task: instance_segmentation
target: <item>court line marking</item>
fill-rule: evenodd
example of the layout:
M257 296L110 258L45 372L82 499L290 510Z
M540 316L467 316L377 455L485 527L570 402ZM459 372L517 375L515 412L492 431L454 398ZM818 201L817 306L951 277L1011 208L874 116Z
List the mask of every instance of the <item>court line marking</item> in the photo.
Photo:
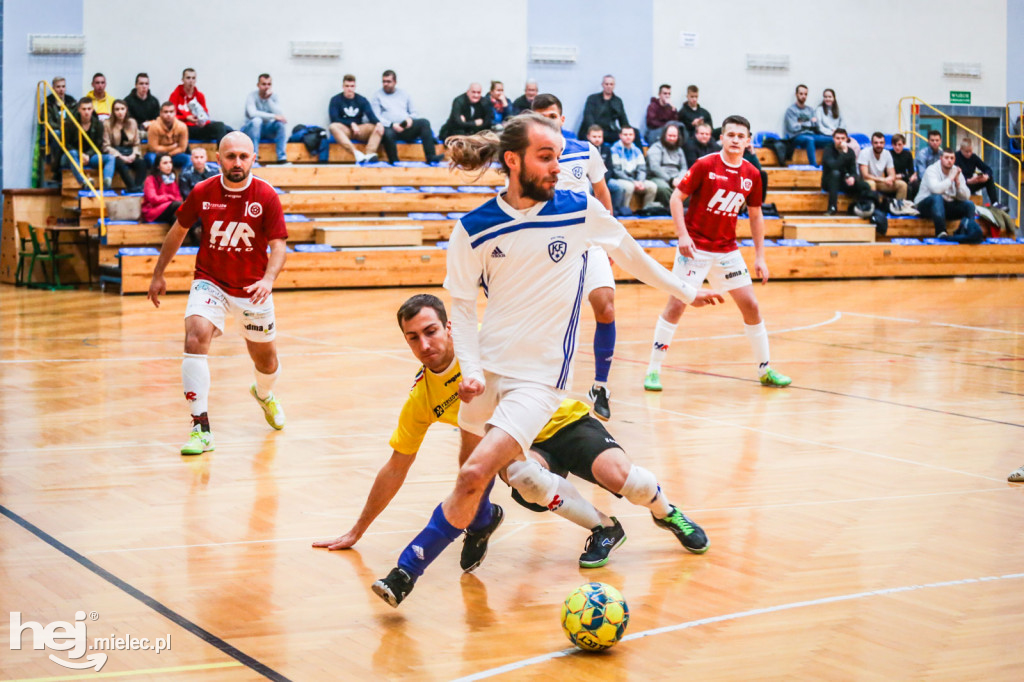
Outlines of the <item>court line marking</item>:
M816 323L808 325L769 331L768 334L773 335L817 328L837 322L842 318L843 313L836 311L832 318ZM679 340L686 342L695 341L716 340L736 338L746 338L746 333L732 334L686 338ZM642 344L651 345L649 340L642 341L629 341L621 342L616 345L629 345Z
M171 356L128 356L93 358L46 358L24 359L0 360L0 365L21 364L41 364L82 363L135 362L181 361L182 354ZM309 352L277 353L279 358L296 357L321 357L342 355L346 356L362 354L384 356L391 359L400 358L414 364L408 353L400 350L383 351L351 348L337 351ZM209 360L246 358L250 359L248 353L208 355Z
M139 601L143 604L257 673L276 682L290 682L288 678L233 646L227 642L128 583L55 538L5 506L0 503L0 513L25 530L107 582Z
M172 673L238 667L242 667L242 663L235 661L156 668L111 672L103 672L90 674L66 675L17 679L9 682L61 682L71 680L110 678L146 675L157 673Z
M927 324L935 326L978 331L983 331L1013 335L1024 336L1023 332L994 328L929 321L923 321L904 318L889 317L862 313L844 312L843 314L852 316L888 320L919 324Z
M1003 575L961 579L914 585L901 586L794 602L730 613L648 630L624 636L621 641L625 642L707 625L802 608L813 607L867 598L887 596L907 592L977 584L981 583L1024 578L1024 573L1014 573ZM518 661L455 679L454 682L472 682L511 672L559 658L575 655L590 655L575 648L570 648Z

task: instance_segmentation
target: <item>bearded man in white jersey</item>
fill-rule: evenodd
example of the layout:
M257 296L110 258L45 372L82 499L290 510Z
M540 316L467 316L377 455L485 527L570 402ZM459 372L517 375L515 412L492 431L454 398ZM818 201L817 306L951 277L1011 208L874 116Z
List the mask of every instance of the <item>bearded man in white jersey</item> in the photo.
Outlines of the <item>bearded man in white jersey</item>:
M615 282L610 262L606 253L598 246L589 251L585 292L594 313L596 324L593 345L595 361L595 378L587 397L592 404L595 416L605 421L610 419L609 392L607 382L615 348L616 334L614 304ZM565 139L562 153L559 159L560 171L555 189L586 193L592 185L594 195L608 211L612 211L611 195L605 179L606 170L599 151L587 140ZM532 103L533 111L556 122L564 128L564 118L561 101L552 94L539 94Z
M561 402L570 383L590 246L604 247L619 265L642 280L696 306L721 302L721 294L685 285L650 258L598 201L584 194L555 190L563 141L557 123L529 111L510 120L499 137L490 131L467 137L455 136L446 143L454 167L469 171L479 170L498 160L510 180L506 191L457 221L448 248L448 273L444 284L452 296L452 332L461 369L459 426L483 438L460 469L454 490L434 511L425 529L404 549L393 571L373 584L373 591L394 607L404 600L425 568L472 523L482 495L502 468L515 488L532 491L530 502L552 509L584 501L571 485L524 455ZM489 296L482 326L477 325L476 300L481 283Z

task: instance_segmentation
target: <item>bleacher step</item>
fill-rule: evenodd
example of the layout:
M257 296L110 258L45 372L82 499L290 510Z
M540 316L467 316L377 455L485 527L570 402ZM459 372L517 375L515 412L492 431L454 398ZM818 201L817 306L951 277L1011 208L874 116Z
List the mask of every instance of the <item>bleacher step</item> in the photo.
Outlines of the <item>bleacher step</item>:
M374 226L369 228L353 227L319 227L314 229L315 243L320 244L326 244L338 247L373 246L421 246L423 242L423 225L406 224L390 226Z
M866 243L875 241L875 229L873 225L867 224L856 225L852 224L825 224L804 223L796 225L784 225L784 234L786 239L802 239L813 243L830 242L857 242Z

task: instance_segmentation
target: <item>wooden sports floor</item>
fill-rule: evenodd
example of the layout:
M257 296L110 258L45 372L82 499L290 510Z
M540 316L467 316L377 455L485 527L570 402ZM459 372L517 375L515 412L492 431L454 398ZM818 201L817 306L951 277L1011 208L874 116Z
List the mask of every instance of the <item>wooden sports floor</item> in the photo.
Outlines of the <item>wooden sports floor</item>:
M508 513L477 573L461 575L456 545L433 565L404 604L393 610L369 591L453 484L458 432L440 425L430 433L402 491L353 551L329 552L310 547L351 527L378 468L390 454L387 442L417 367L397 327L393 312L415 289L285 292L276 295L283 372L277 388L290 420L282 433L270 430L248 392L252 371L241 338L232 333L214 342L210 414L218 449L202 457L184 458L177 453L189 427L179 379L184 295L169 296L157 311L143 298L93 292L46 292L0 287L0 507L0 604L25 622L80 621L89 637L171 638L168 651L110 651L101 672L66 669L47 658L74 652L32 649L33 630L22 631L22 649L11 650L9 621L0 617L1 679L336 680L994 680L1024 680L1024 485L1008 483L1005 476L1024 462L1024 280L990 278L774 283L757 289L771 335L773 366L795 379L784 391L759 386L736 306L687 312L665 364L663 394L645 394L641 387L653 325L665 296L636 284L618 290L618 345L611 379L613 417L608 427L635 461L655 472L668 496L708 530L712 548L703 556L689 555L641 509L577 480L587 497L623 521L629 539L605 568L587 571L576 566L587 533L555 517L520 509L500 483L493 497ZM620 587L632 611L626 639L606 654L570 653L559 623L560 602L575 586L594 579ZM585 314L574 387L579 398L590 384L593 317Z

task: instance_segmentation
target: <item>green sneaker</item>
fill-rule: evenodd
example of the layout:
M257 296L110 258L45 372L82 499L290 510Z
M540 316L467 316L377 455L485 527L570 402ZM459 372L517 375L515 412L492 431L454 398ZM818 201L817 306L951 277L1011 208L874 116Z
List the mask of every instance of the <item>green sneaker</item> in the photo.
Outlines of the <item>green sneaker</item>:
M198 455L215 449L214 440L211 432L205 432L197 428L190 433L188 441L182 446L180 451L181 455Z
M690 519L678 508L672 505L670 515L662 519L658 519L651 514L655 524L673 532L685 548L692 553L699 554L705 553L710 545L706 535L702 528Z
M792 380L791 378L775 371L770 368L760 378L761 385L775 387L785 387L791 384Z
M662 385L660 381L660 376L659 372L649 372L645 377L643 386L646 391L662 391Z
M286 420L285 414L279 400L272 393L264 400L258 397L255 382L250 386L250 393L259 404L263 410L267 423L273 428L280 431L285 426Z

